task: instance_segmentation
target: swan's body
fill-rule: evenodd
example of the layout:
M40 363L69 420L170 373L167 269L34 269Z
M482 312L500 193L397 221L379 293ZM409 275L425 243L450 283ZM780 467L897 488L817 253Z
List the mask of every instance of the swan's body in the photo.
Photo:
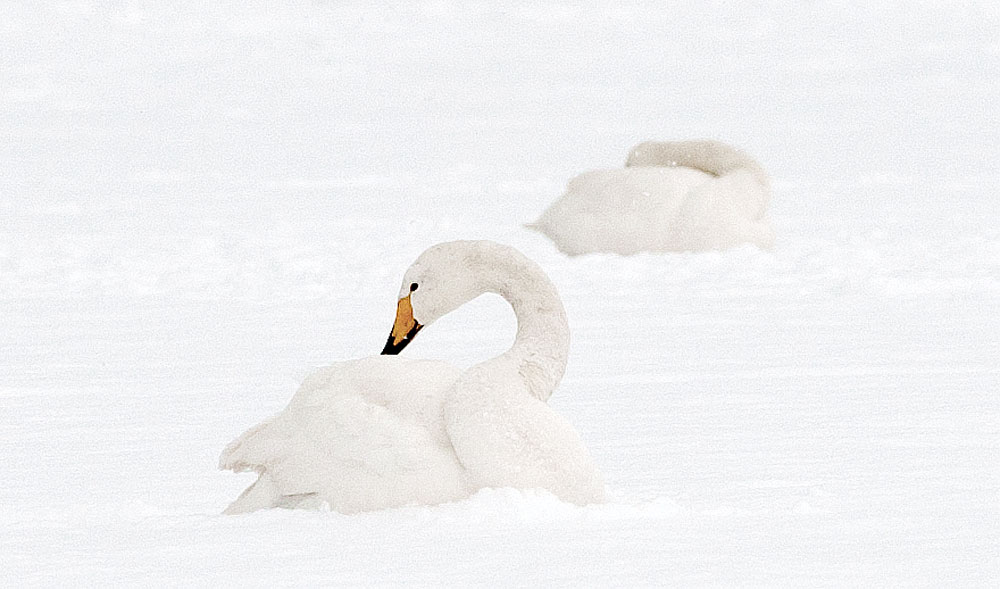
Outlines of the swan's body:
M220 458L220 468L259 472L259 479L226 510L231 514L271 507L318 507L326 503L333 510L349 513L413 504L433 504L461 499L484 487L544 488L566 501L582 504L603 500L603 482L574 428L544 403L563 375L568 351L568 326L559 296L540 268L512 248L489 242L451 242L433 247L420 256L405 276L396 323L385 351L399 352L420 328L484 292L497 292L511 303L519 320L515 343L505 354L462 371L441 362L408 360L394 356L378 356L334 364L309 376L282 413L255 427L228 446Z
M766 215L770 192L768 175L750 156L722 143L711 141L687 141L683 142L647 142L634 147L624 168L585 172L570 181L564 194L544 212L536 222L529 225L550 237L560 250L571 255L595 252L631 254L643 251L697 251L729 248L742 243L751 243L763 248L773 246L774 234Z

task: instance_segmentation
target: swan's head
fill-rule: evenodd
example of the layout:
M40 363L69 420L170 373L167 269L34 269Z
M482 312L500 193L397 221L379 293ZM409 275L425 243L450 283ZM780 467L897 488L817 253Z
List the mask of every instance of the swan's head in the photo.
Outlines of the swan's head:
M496 255L496 249L505 247L491 242L481 241L453 241L433 246L420 255L404 275L398 299L396 318L382 354L397 354L407 346L421 329L487 291L484 279L489 258Z

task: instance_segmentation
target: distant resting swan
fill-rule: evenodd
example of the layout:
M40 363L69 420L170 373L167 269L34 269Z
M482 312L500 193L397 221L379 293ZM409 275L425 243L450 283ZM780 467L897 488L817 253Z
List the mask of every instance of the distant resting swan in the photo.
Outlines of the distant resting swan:
M730 248L742 243L750 243L762 248L772 248L775 235L765 214L770 198L770 183L767 173L746 153L717 141L698 140L675 142L645 142L632 149L624 169L594 170L578 175L569 182L566 192L533 223L526 225L547 235L562 252L573 255L595 252L608 252L628 255L642 251L697 251Z
M438 244L425 251L405 273L393 327L382 355L337 363L309 375L283 412L244 433L221 453L220 469L258 472L260 477L225 511L231 515L270 507L317 508L327 504L331 510L350 513L414 504L434 504L461 499L484 487L541 488L567 501L582 504L603 501L604 488L601 476L573 427L545 403L563 375L568 357L569 331L564 308L553 284L538 266L513 248L488 241L461 241ZM515 342L507 352L462 372L443 362L402 359L396 356L424 326L486 292L498 293L512 305L518 324Z

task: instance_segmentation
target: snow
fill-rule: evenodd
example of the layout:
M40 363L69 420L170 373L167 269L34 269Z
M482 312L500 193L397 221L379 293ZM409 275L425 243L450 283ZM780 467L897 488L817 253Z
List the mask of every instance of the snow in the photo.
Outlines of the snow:
M1000 212L999 9L990 2L840 2L720 4L406 2L371 8L362 3L80 2L5 3L0 23L0 383L0 585L686 585L995 585L1000 575L1000 400ZM564 297L573 334L568 373L550 403L575 425L607 478L611 503L579 509L538 493L488 489L461 503L355 515L277 510L233 518L218 514L254 478L214 470L226 442L282 407L313 367L380 351L391 324L402 271L429 244L456 238L487 238L514 245L546 269ZM740 145L773 175L775 248L692 254L564 257L543 237L524 229L579 171L603 167L640 141L709 137ZM404 354L468 365L502 351L514 338L513 314L495 297L483 297L426 329Z

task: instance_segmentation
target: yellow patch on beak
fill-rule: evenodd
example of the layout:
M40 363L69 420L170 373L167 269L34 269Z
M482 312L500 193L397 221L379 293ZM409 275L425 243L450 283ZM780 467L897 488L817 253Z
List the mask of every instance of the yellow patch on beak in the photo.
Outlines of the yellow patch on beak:
M398 301L396 317L391 332L381 353L384 355L396 355L408 345L423 326L414 320L412 307L409 294Z
M413 317L412 307L409 294L398 301L397 311L395 321L391 333L391 338L394 346L398 346L411 332L417 324Z

